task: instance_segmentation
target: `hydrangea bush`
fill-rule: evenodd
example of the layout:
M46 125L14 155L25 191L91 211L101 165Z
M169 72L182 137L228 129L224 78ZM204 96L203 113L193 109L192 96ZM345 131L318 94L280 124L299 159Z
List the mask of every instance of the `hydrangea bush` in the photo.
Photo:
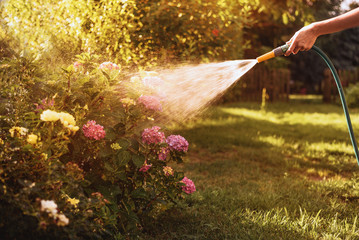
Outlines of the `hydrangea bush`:
M192 194L196 190L193 182L171 166L171 162L180 164L188 149L188 142L180 135L170 135L153 120L159 118L162 110L161 101L155 93L156 86L150 85L153 72L130 78L122 73L120 66L110 62L96 63L92 55L84 54L78 56L74 64L61 70L63 74L55 74L50 77L33 72L25 72L30 65L24 66L25 71L15 73L19 59L0 63L0 75L5 76L15 76L11 81L21 83L25 77L33 80L26 85L17 84L15 88L8 87L8 79L2 77L0 83L4 90L0 99L7 107L1 109L0 154L0 235L9 238L20 238L30 233L37 238L56 237L70 239L115 239L130 238L140 231L149 219L154 218L188 194ZM24 223L20 230L15 227L18 221ZM161 80L156 77L153 82L160 84ZM29 75L23 76L23 72Z

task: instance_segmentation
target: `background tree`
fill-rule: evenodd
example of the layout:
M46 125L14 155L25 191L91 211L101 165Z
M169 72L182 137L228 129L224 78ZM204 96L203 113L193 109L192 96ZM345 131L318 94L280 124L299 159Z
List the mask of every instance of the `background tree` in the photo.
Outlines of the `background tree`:
M13 0L2 3L2 26L8 34L17 38L21 46L41 57L50 59L57 63L59 59L65 60L77 53L84 52L96 53L111 59L123 65L135 64L139 66L172 60L210 61L217 60L240 59L246 49L263 45L271 47L281 42L282 35L287 31L282 27L307 22L312 19L312 9L313 1L292 1L266 0L256 1L242 0L238 1L222 0L213 0L209 1L191 0L185 2L174 0L131 0L73 1L67 0L61 1L39 0L31 1Z

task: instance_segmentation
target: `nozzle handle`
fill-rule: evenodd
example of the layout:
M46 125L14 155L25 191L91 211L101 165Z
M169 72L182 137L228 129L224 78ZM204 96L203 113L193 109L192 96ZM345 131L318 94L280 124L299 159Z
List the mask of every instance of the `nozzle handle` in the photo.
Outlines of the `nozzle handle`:
M276 48L273 50L275 57L284 55L287 50L289 49L290 45L291 44L285 44L281 46Z
M284 55L287 50L289 49L290 45L291 44L287 44L283 45L274 49L271 51L256 58L258 63L275 57Z

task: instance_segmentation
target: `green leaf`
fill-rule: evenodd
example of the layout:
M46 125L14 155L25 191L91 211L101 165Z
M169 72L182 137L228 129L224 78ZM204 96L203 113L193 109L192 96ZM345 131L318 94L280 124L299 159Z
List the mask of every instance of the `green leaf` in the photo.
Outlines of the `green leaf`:
M96 188L100 192L102 193L105 198L109 200L113 201L115 200L117 195L122 193L122 191L120 187L116 185L109 185L111 186L103 185L97 185ZM101 183L104 184L106 184L106 182Z
M134 198L138 198L147 199L148 197L147 192L141 187L139 188L138 188L131 192L131 196Z
M115 140L116 138L116 133L115 129L111 128L107 128L109 129L106 129L106 134L105 138L108 140Z
M80 85L83 85L90 81L90 78L88 77L84 77L78 80L77 79L77 83Z
M135 229L137 229L137 224L140 222L138 216L132 211L131 210L128 214L128 220L129 220L128 224L126 228L126 230L130 232L134 230Z
M27 144L22 147L24 151L30 151L34 149L34 148L31 144Z
M66 69L68 73L71 72L75 71L74 70L74 66L72 65L73 64L69 65Z
M127 179L127 177L125 169L121 170L117 173L118 180L119 179L123 181L126 181Z
M110 147L108 146L103 147L99 152L98 155L100 158L108 158L112 153L112 151Z
M114 164L112 164L109 162L105 162L104 165L105 170L107 170L109 172L115 172L116 170L113 165Z
M140 146L139 142L135 139L133 137L131 140L131 148L135 150L135 151L139 151L138 150Z
M114 130L117 134L122 135L126 134L125 133L125 125L123 123L119 123L114 126Z
M131 159L131 154L127 151L122 151L118 153L117 158L117 163L119 167L125 166Z
M110 81L111 79L109 75L109 74L102 70L101 70L104 75L107 79L108 80Z
M121 138L123 139L119 139L118 141L115 141L120 145L123 150L127 150L127 149L130 145L130 144L127 139Z
M180 182L184 177L184 173L182 172L175 172L174 176L176 180L177 178Z
M136 167L140 167L144 164L145 160L145 157L142 155L132 155L132 160Z

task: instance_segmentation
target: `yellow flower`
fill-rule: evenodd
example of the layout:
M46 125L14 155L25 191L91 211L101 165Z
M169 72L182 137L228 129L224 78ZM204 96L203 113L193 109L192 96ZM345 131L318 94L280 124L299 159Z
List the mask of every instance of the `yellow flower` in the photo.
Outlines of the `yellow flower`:
M25 136L27 134L28 130L28 129L21 127L12 127L9 131L11 135L11 137L17 136L21 135L19 136Z
M49 110L46 110L41 114L40 119L43 121L56 121L60 119L60 117L59 113L58 113L54 111Z
M163 171L166 176L171 176L169 175L173 176L174 172L172 168L168 166L164 166L166 167L163 167Z
M27 142L30 144L36 144L38 139L38 136L34 134L29 134L27 138Z
M3 145L4 143L4 142L0 137L0 145Z
M68 125L72 125L75 126L76 124L75 118L70 114L68 113L63 112L59 113L59 118L64 126L67 127Z
M77 206L80 201L79 199L73 198L69 198L68 196L67 202L68 202L76 208Z
M117 143L113 143L112 145L111 143L111 148L115 150L119 150L123 148Z
M124 98L120 100L123 105L131 106L132 105L136 105L136 103L133 99L129 98Z
M49 155L45 153L41 153L41 156L43 160L47 160L48 156Z

